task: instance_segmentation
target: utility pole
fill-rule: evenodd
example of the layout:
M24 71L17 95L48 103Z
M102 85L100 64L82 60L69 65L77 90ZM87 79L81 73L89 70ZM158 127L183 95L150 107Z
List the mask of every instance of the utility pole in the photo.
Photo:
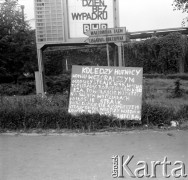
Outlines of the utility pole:
M22 20L24 23L25 18L24 20L24 10L25 6L23 5L19 6L21 7L22 15Z

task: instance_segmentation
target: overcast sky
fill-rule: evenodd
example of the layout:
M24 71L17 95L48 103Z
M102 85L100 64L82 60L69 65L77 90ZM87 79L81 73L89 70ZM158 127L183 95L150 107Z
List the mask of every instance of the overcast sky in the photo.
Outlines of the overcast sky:
M120 8L120 26L122 27L126 27L130 31L137 31L154 29L169 28L177 27L181 27L181 23L183 18L187 16L187 14L183 14L179 11L173 11L173 7L172 6L173 0L119 0ZM34 17L34 4L33 0L19 0L19 4L25 5L25 13L27 17L27 19L33 19Z

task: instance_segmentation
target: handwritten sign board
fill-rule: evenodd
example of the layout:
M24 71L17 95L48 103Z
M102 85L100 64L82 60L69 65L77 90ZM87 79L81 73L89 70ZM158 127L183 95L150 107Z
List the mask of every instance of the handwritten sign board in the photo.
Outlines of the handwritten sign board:
M80 66L74 65L72 68L71 86L69 104L69 113L73 114L82 113L96 113L108 115L112 115L120 119L135 120L141 120L141 115L142 93L142 86L143 70L142 68L124 67L117 67L95 66Z

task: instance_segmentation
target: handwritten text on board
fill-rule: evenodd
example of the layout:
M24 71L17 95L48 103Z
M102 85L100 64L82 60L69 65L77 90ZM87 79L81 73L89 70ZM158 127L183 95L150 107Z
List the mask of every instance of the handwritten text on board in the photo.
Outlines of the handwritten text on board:
M121 119L137 120L141 120L141 114L142 92L142 83L143 69L141 68L110 67L92 66L87 67L85 66L73 66L72 71L71 89L70 93L69 106L69 112L74 114L79 113L96 113L108 115L113 115Z

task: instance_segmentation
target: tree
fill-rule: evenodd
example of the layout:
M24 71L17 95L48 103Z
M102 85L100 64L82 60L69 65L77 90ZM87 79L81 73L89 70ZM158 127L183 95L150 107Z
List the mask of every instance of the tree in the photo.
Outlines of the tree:
M21 10L18 5L18 1L16 0L6 0L5 2L0 5L0 76L2 77L6 77L10 76L17 82L18 77L24 73L30 72L30 73L34 71L36 69L37 65L36 47L35 34L34 30L31 30L31 29L27 22L26 22Z
M174 6L174 10L182 10L182 12L188 12L188 0L174 0L173 5Z
M173 3L174 10L180 10L184 13L188 13L188 0L174 0ZM185 22L188 21L188 17L187 17L183 19L182 24L183 25L185 25Z

